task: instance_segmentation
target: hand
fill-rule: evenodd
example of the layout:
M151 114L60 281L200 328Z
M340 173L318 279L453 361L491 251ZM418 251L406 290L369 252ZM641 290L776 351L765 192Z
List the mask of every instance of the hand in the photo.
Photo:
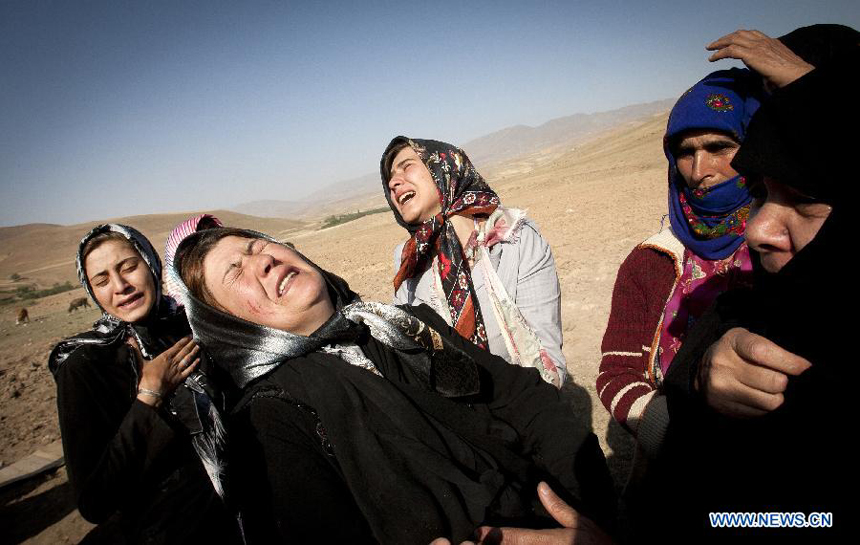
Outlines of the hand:
M778 88L786 86L815 68L806 62L778 40L770 37L757 30L739 30L720 38L706 46L706 50L717 51L708 58L712 62L726 58L733 58L741 60L749 68L760 74L771 86Z
M480 527L476 532L477 543L487 545L609 545L613 543L610 537L591 520L581 515L557 496L545 482L538 484L538 494L541 502L548 512L563 528L540 530L509 528ZM450 545L449 541L443 538L432 541L430 545ZM460 545L476 545L467 541Z
M194 371L200 360L194 357L199 352L199 346L189 336L183 338L152 360L145 360L135 337L130 337L127 342L132 349L142 371L142 376L138 387L160 393L163 397L168 395ZM144 393L139 393L137 398L148 405L157 406L161 404L161 398Z
M700 371L695 383L695 388L704 391L706 401L714 409L724 415L740 418L761 416L779 407L784 401L783 393L788 385L788 376L796 376L811 367L811 363L805 359L783 349L771 341L742 328L733 328L724 334L718 341L711 345L703 357Z

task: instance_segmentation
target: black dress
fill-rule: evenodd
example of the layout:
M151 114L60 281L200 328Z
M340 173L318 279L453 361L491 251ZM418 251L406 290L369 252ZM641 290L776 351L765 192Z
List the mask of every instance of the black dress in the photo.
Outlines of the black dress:
M238 538L235 520L224 507L191 443L187 429L170 410L182 414L181 406L190 402L188 390L180 386L167 409L155 409L137 400L138 371L131 363L130 347L122 343L107 346L83 345L76 348L56 370L58 412L68 474L79 510L84 518L94 523L102 523L118 510L121 515L120 522L127 541L131 543L169 543L198 542L208 539L213 543L236 542Z
M538 505L535 485L543 479L585 514L608 528L613 522L615 503L611 480L596 437L578 421L556 389L546 384L536 371L515 367L461 339L428 306L404 308L444 335L474 359L480 371L481 391L465 398L446 398L421 386L411 367L403 363L397 352L366 334L355 342L386 378L380 377L329 354L313 353L286 361L273 372L248 386L231 426L231 444L238 445L231 459L231 474L241 505L249 542L351 542L426 543L440 535L458 541L468 538L478 523L530 527L555 526Z

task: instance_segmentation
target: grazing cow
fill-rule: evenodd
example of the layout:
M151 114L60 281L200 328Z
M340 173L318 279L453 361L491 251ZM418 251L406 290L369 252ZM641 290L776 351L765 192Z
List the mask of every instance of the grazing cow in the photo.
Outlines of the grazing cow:
M86 297L80 297L82 298L77 298L71 301L69 307L68 312L70 313L82 307L90 307L90 306Z
M22 324L30 322L29 315L27 308L19 308L17 315L16 324Z

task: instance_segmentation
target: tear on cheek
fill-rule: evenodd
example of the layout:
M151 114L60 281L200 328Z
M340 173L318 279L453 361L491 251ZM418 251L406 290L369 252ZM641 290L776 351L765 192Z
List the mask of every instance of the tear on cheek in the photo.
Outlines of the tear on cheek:
M262 313L261 306L255 302L251 301L248 301L246 305L249 312L254 315L261 315Z

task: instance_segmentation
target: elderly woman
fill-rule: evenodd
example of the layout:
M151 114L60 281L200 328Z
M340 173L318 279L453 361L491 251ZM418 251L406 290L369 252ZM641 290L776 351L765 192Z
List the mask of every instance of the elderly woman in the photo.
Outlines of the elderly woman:
M227 371L242 398L235 409L236 421L229 427L231 444L239 445L231 462L247 535L251 541L332 541L402 543L428 543L439 535L461 541L483 523L538 526L552 522L539 515L536 485L544 479L588 516L606 527L611 524L614 502L611 479L594 433L582 426L554 387L544 383L536 370L512 366L458 336L428 306L401 307L361 302L342 279L315 266L299 253L260 233L238 229L212 229L191 234L179 245L173 273L189 288L183 296L193 331L216 365Z
M636 247L621 265L614 288L609 320L602 344L603 353L596 385L601 401L616 420L637 437L638 443L647 455L654 455L660 446L668 421L665 399L661 391L663 378L684 340L686 332L719 294L734 287L750 285L752 266L748 248L743 239L751 199L746 181L730 164L746 134L747 124L758 107L757 92L761 82L747 70L734 69L711 73L683 94L671 111L664 139L664 151L669 163L669 226Z
M198 348L189 336L189 325L172 300L161 295L161 262L148 240L132 227L115 224L97 226L82 239L76 260L81 284L104 313L91 330L60 342L50 355L49 366L56 380L58 411L66 465L77 505L85 519L99 524L118 511L125 539L130 543L235 542L239 535L219 496L220 484L214 449L217 421L205 377L196 372Z
M858 141L854 129L860 122L853 88L844 84L844 75L860 71L860 50L856 41L846 52L779 89L753 118L747 139L732 164L755 181L752 190L756 199L746 234L751 249L758 255L762 270L752 290L720 296L713 311L706 315L677 356L678 364L667 374L666 387L672 421L666 440L666 454L655 469L652 501L673 510L696 533L708 527L708 512L725 511L820 513L832 515L832 519L808 519L812 525L833 526L814 530L758 529L758 536L783 537L789 532L804 539L828 540L856 532L851 499L857 477L851 416L856 377L852 360L855 323L849 317L858 292L851 282L838 282L840 269L855 241L851 205L855 192L852 180L856 176L850 158ZM731 530L720 530L723 539Z
M546 382L560 386L566 375L562 343L559 283L551 250L524 211L502 207L499 198L487 184L461 149L443 142L400 137L393 138L380 160L383 190L397 222L409 232L411 239L395 248L394 304L429 305L458 333L476 345L517 365L537 368Z

